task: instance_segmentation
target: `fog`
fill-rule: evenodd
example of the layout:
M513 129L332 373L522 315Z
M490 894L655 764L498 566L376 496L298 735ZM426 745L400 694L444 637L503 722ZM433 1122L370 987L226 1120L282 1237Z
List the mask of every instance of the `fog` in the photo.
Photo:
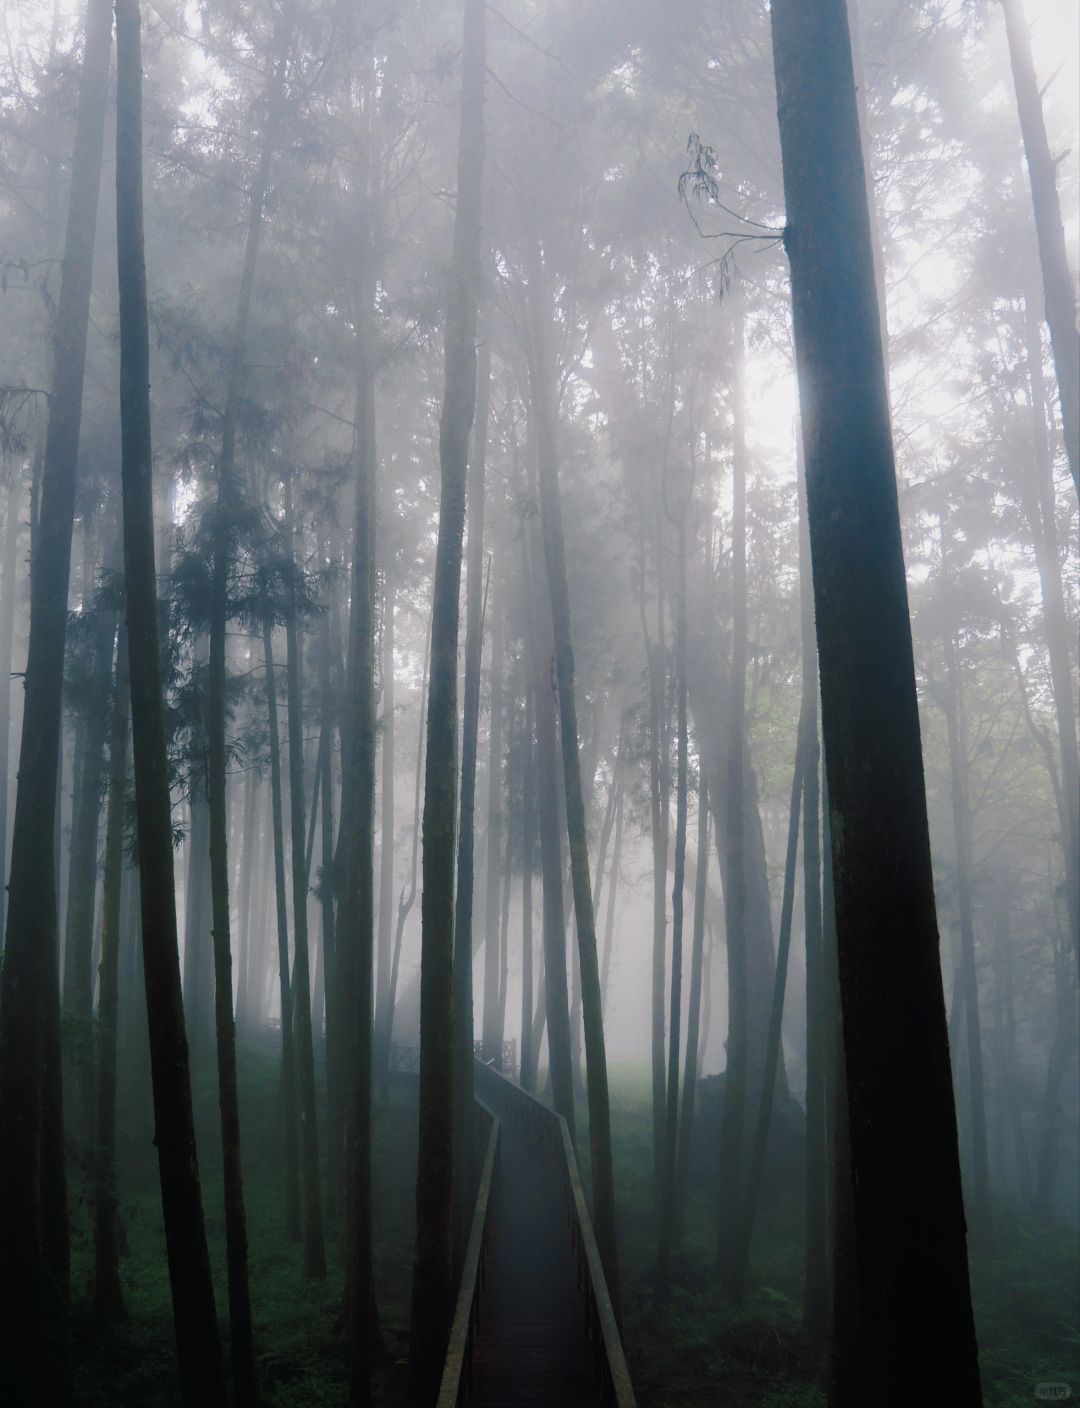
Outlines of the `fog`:
M454 1404L1011 1405L1078 1394L1080 771L1078 745L1080 11L1058 0L992 4L595 0L9 1L0 61L0 1395L3 1404Z

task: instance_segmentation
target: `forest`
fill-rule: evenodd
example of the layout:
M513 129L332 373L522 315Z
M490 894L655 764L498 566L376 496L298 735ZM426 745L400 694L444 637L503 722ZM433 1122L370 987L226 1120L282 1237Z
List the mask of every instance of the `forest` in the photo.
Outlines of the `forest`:
M1080 1397L1080 330L1080 10L1069 0L20 0L4 0L0 77L0 1408L1008 1408Z

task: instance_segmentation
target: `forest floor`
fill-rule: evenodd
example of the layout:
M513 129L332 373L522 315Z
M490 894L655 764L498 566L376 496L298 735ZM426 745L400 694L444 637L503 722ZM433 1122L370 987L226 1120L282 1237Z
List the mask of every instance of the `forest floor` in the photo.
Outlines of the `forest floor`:
M823 1408L815 1350L801 1333L802 1251L800 1194L775 1204L755 1241L751 1280L743 1310L735 1315L711 1276L714 1234L708 1202L700 1191L689 1199L682 1250L674 1261L672 1295L661 1309L652 1295L651 1122L645 1069L622 1067L612 1073L626 1343L640 1408ZM329 1278L321 1284L303 1278L301 1249L285 1238L282 1165L276 1150L277 1068L265 1046L245 1051L241 1071L246 1153L245 1169L255 1335L262 1408L342 1408L348 1359L336 1325L341 1307L340 1246L333 1236L328 1243ZM164 1242L152 1150L144 1150L122 1173L121 1204L127 1246L121 1269L129 1316L120 1327L103 1331L88 1314L91 1244L83 1184L76 1168L71 1174L73 1285L72 1350L80 1408L174 1408L178 1401ZM986 1408L1018 1408L1032 1403L1035 1383L1063 1379L1080 1393L1078 1238L1059 1228L1039 1234L1002 1209L996 1256L973 1261L973 1276ZM416 1145L416 1090L405 1082L393 1085L389 1106L376 1108L375 1273L385 1349L378 1401L388 1408L404 1408ZM201 1141L205 1204L220 1316L225 1314L224 1228L219 1160L210 1122ZM216 1114L213 1079L196 1093L205 1120Z

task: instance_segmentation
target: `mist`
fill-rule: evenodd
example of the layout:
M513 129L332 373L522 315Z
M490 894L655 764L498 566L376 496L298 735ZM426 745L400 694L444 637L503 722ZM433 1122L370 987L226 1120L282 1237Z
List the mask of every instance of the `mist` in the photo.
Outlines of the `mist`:
M606 1405L610 1408L1004 1408L1080 1394L1080 767L1077 736L1080 448L1080 33L1076 8L1051 0L980 5L604 0L239 0L9 0L0 63L0 1402L13 1408Z

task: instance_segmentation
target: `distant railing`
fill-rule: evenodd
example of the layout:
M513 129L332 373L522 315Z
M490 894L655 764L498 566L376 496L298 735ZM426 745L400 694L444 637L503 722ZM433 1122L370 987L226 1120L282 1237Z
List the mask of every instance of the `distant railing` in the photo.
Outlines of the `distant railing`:
M617 1321L596 1241L572 1142L565 1119L491 1067L478 1062L475 1074L476 1095L498 1115L505 1115L526 1128L533 1139L555 1160L560 1175L580 1287L585 1304L586 1328L592 1347L601 1402L609 1408L635 1408L635 1399ZM461 1400L440 1400L438 1408L451 1408Z
M498 1189L500 1118L477 1099L477 1109L487 1115L489 1124L475 1205L437 1403L437 1408L461 1408L467 1401L471 1387L473 1351L482 1313L482 1298L486 1276L486 1265Z
M512 1073L516 1074L518 1069L517 1038L512 1038L501 1041L501 1060L498 1066L504 1074ZM483 1040L475 1040L474 1045L474 1056L479 1061L484 1061L483 1049L484 1045Z

